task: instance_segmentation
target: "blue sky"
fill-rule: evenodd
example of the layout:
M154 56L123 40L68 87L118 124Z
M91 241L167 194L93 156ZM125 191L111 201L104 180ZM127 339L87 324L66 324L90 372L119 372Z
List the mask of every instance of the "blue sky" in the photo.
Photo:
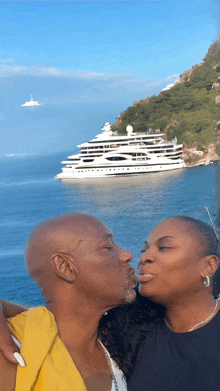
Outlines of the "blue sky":
M3 103L0 118L0 129L5 135L3 152L13 153L15 147L10 148L10 140L25 121L24 115L15 110L33 94L35 99L46 105L85 104L105 104L104 114L108 116L108 106L110 118L102 118L102 122L113 121L121 111L138 99L157 94L168 84L174 82L182 72L201 62L218 33L218 20L220 9L220 1L54 1L0 1L0 73L2 77L0 92ZM33 145L20 146L16 149L20 152L36 150ZM35 118L29 119L29 129ZM50 124L47 118L48 128L46 132L50 132ZM86 133L86 129L81 128L82 132ZM20 126L16 121L20 118ZM97 126L95 121L91 126ZM57 150L61 147L57 143Z
M137 77L154 81L174 73L179 73L195 63L200 62L217 33L217 26L219 6L218 1L99 1L61 1L45 1L27 1L19 2L1 1L0 6L1 14L1 43L0 58L18 65L29 66L37 65L52 67L71 72L76 71L88 71L108 74L129 73Z

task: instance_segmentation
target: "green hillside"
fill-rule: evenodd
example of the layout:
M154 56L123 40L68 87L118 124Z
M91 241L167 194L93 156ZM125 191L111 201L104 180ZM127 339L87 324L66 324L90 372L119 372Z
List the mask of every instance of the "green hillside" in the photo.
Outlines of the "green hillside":
M155 132L158 128L162 132L166 133L168 141L172 139L176 136L179 143L184 143L186 148L191 148L196 146L197 150L205 150L210 143L214 143L216 153L220 156L220 88L218 84L213 88L213 83L220 83L220 39L218 39L210 48L202 63L198 65L193 66L191 70L184 72L181 76L179 82L169 90L161 92L158 96L153 96L136 102L124 112L120 114L116 122L112 127L113 131L117 129L119 133L125 133L126 125L131 124L136 132L145 132L150 129Z

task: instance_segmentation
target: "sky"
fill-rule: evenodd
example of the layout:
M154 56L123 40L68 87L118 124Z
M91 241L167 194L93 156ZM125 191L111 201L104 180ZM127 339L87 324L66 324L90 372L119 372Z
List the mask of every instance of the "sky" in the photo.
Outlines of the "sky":
M183 72L196 64L201 63L210 46L215 40L219 32L220 1L205 1L21 1L0 1L0 96L2 100L0 118L0 130L2 137L0 155L40 151L40 136L24 145L10 142L19 131L36 133L35 127L44 125L45 130L50 136L51 123L59 110L63 107L62 122L63 126L57 138L57 144L53 142L52 150L58 150L63 136L72 134L67 118L73 111L74 121L77 125L77 131L86 136L88 122L82 125L83 107L91 109L92 105L100 106L100 114L89 119L93 131L87 137L97 134L95 127L100 122L114 121L118 114L136 100L157 94L168 84L175 82ZM35 112L22 112L21 104L30 99L30 94L48 109L44 124L38 122ZM78 119L76 105L81 104ZM63 143L62 148L67 148L68 141ZM45 148L51 148L48 141ZM60 130L55 125L56 133ZM65 111L68 105L70 112Z

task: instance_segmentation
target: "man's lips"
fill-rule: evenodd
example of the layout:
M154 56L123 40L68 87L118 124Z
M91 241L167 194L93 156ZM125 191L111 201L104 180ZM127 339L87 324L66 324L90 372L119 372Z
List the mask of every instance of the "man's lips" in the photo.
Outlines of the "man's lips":
M133 269L129 271L128 276L129 280L131 278L133 280L133 284L136 284L137 280L137 277L135 275L135 270Z
M147 272L140 272L137 279L139 281L137 282L143 283L148 282L155 278L156 276L156 275L150 272L149 272L145 271Z

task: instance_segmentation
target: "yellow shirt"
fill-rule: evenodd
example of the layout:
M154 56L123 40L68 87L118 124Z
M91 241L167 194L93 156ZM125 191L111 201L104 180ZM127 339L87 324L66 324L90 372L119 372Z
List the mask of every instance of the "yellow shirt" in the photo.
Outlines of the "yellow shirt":
M65 346L57 334L57 326L53 315L44 307L34 308L15 317L7 320L10 329L13 335L22 343L21 350L21 354L25 361L26 367L22 368L19 364L17 367L16 386L15 391L87 391L82 378L71 357Z

